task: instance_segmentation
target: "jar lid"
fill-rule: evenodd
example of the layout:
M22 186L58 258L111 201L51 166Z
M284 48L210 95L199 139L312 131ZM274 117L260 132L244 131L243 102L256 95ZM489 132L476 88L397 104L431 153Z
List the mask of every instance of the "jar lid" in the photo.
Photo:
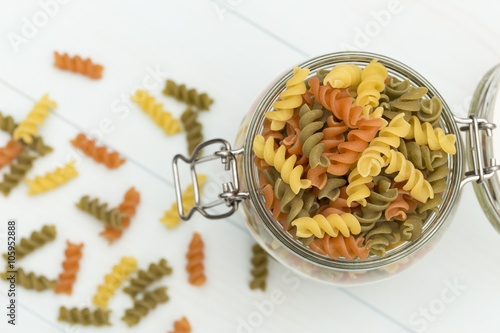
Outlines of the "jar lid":
M482 79L477 88L473 96L469 113L471 115L475 114L479 120L485 120L485 123L476 123L478 131L470 131L470 135L467 138L467 157L470 169L476 170L477 180L473 183L474 189L483 210L495 229L500 233L500 173L496 172L498 168L496 165L495 156L500 156L500 142L496 143L500 138L500 134L490 130L496 127L492 124L500 124L500 101L498 97L500 90L500 64L491 69ZM491 127L481 129L481 125L490 125Z

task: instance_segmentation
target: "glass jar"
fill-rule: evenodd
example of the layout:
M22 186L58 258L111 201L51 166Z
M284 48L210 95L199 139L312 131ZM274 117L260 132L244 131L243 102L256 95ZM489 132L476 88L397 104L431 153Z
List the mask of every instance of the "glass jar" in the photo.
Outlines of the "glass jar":
M500 182L494 175L499 168L486 152L482 150L483 143L489 140L495 126L484 119L477 118L473 113L466 120L455 117L439 93L425 78L409 67L393 59L381 55L364 52L339 52L316 57L297 66L310 68L310 78L323 69L329 70L337 64L355 64L365 68L374 57L387 68L389 75L402 80L408 79L413 86L428 88L427 98L438 97L443 105L440 127L446 132L457 135L457 153L449 157L448 164L450 171L447 181L448 186L443 195L443 202L437 214L433 213L424 224L421 235L414 241L404 243L387 251L383 258L372 255L365 259L332 259L317 253L306 247L274 220L270 211L266 209L263 197L260 193L258 170L254 163L253 142L255 136L261 133L266 112L273 110L272 105L285 88L285 84L293 75L292 71L288 71L269 86L259 98L242 121L235 143L236 150L225 140L219 139L208 141L196 148L191 159L178 155L174 158L173 165L179 213L182 219L188 220L196 210L209 218L222 218L231 215L241 203L248 228L255 239L276 260L300 274L328 284L343 285L367 283L391 276L411 266L430 250L443 235L452 219L453 212L463 186L470 181L475 181L481 189L477 190L485 203L488 197L495 197L491 191L484 192L484 184L495 179L498 189ZM201 204L196 179L196 166L201 163L219 158L231 173L231 181L224 183L218 200L207 204ZM481 116L487 118L488 110L497 93L491 95L491 84L499 81L500 71L496 68L487 74L488 79L483 80L476 93L472 104ZM190 165L195 191L195 207L185 215L182 203L178 164L180 158ZM208 156L196 158L202 149L214 144L221 145L221 149ZM461 131L467 136L468 152L471 170L466 172L466 147L461 137ZM225 212L216 214L210 213L210 209L223 203L230 208ZM497 215L496 227L500 230L500 219ZM485 207L492 207L486 202ZM500 204L496 212L500 212Z

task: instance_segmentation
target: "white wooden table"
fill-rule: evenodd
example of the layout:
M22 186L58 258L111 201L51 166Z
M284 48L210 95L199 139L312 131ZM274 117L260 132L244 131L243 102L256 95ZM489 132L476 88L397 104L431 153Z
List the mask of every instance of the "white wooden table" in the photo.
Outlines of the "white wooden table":
M59 305L86 307L103 277L124 254L137 257L141 269L164 256L174 268L174 274L161 281L169 287L170 301L154 310L131 330L119 319L132 302L128 295L119 292L110 302L112 327L99 329L104 332L165 332L171 329L173 321L186 314L196 332L444 332L498 332L500 237L487 221L470 186L466 187L452 224L442 241L419 265L387 281L360 287L336 288L294 278L279 264L271 260L267 293L248 290L250 248L253 241L239 213L224 221L209 221L199 217L170 232L158 220L174 200L171 160L176 153L187 151L184 135L167 137L129 99L129 95L144 84L177 117L183 110L183 105L160 94L167 77L208 92L216 99L211 111L200 115L206 139L222 137L233 140L241 119L262 89L276 76L297 63L320 54L349 49L365 50L391 56L417 69L436 86L457 115L465 116L473 90L483 74L500 60L499 3L487 1L368 1L346 2L293 0L259 1L240 0L128 1L33 1L15 2L0 1L0 110L21 121L36 100L48 92L59 104L39 132L56 151L38 160L28 177L43 173L73 158L81 175L62 188L35 197L27 196L25 183L14 190L8 198L0 197L1 251L5 252L5 221L12 216L18 220L20 237L50 222L58 227L56 240L22 261L25 268L56 278L61 269L66 239L85 243L81 269L71 297L18 289L18 326L6 325L7 283L0 283L0 332L92 332L93 327L70 326L57 321ZM98 234L103 226L73 207L82 194L97 196L116 206L129 186L136 186L143 198L129 230L112 247ZM68 142L80 131L102 133L102 142L119 151L128 161L118 170L110 171L77 153ZM187 284L184 255L193 230L201 232L205 240L207 284L199 289ZM105 67L103 80L95 81L53 68L53 50L88 56ZM282 291L284 303L262 310L276 290ZM40 3L49 3L46 15ZM1 144L9 137L0 133ZM250 326L241 329L242 320Z

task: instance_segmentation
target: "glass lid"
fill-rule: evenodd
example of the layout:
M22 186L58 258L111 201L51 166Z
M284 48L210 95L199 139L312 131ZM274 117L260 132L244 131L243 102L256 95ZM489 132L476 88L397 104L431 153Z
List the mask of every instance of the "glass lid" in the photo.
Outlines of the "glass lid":
M500 88L500 64L491 69L483 78L479 84L473 96L470 108L469 115L476 114L478 122L475 124L477 131L473 131L478 135L469 135L467 138L467 155L470 168L481 171L477 175L477 180L473 183L474 189L481 205L486 215L496 230L500 233L500 173L496 172L498 169L494 156L500 156L500 142L496 143L500 138L499 129L493 130L495 124L500 124L500 101L498 97ZM486 122L479 122L482 120Z

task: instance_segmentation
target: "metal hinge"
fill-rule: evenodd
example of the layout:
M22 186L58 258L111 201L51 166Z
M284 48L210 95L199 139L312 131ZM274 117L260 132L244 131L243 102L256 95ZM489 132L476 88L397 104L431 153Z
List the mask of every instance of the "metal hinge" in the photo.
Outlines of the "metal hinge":
M468 133L468 141L470 145L472 160L472 169L465 172L465 177L463 178L460 186L462 187L469 182L475 181L480 184L485 180L490 178L500 169L500 165L497 165L495 158L491 158L488 162L486 166L483 153L483 146L481 148L480 131L484 131L487 136L492 136L492 130L496 128L495 124L490 123L484 119L478 118L473 114L466 118L461 118L455 117L456 122L461 125L460 130Z
M237 172L237 163L236 156L242 154L245 149L232 150L230 144L226 140L220 139L214 139L205 142L196 147L191 157L187 158L179 154L174 157L173 162L173 170L175 186L175 190L179 215L182 220L189 220L196 210L205 217L211 219L219 219L227 217L233 214L238 208L240 202L249 198L248 193L240 191L241 187ZM201 204L199 184L197 178L196 165L219 159L220 159L226 171L231 171L231 181L222 184L222 192L217 196L220 198L205 204ZM180 158L190 166L191 177L192 179L195 205L185 214L179 175L178 162ZM220 143L222 148L211 155L202 157L197 157L203 148ZM223 213L213 214L207 210L220 205L225 205L231 209Z

